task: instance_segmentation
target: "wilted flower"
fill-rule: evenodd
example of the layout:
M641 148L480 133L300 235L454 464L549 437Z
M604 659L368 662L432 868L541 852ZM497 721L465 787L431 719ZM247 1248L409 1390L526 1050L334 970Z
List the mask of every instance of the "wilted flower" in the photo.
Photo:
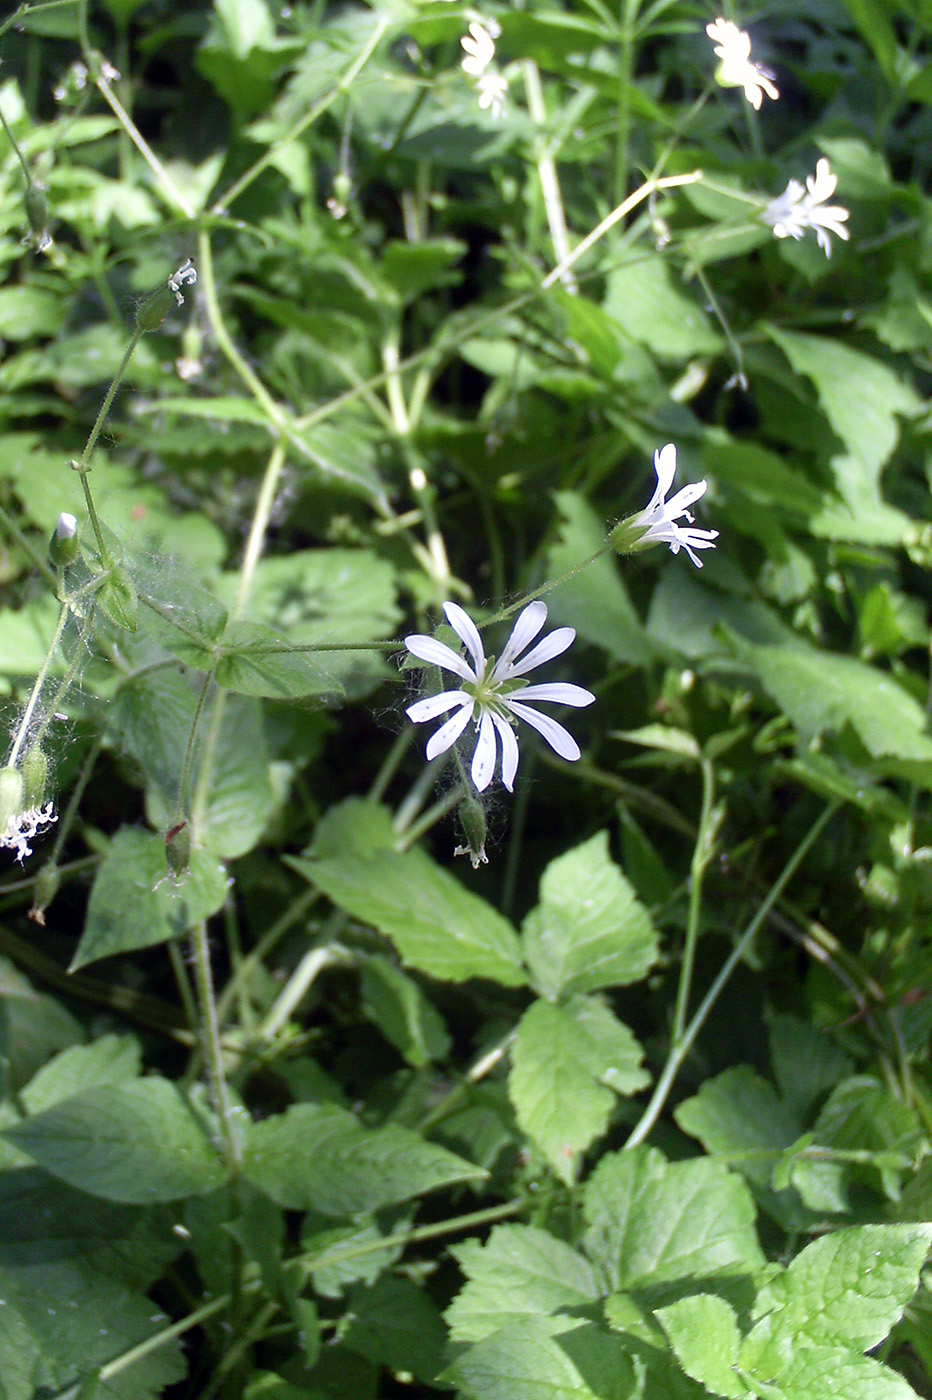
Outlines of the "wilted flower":
M183 287L196 285L197 281L197 272L190 258L168 279L168 288L174 293L177 304L182 307L184 303Z
M673 483L676 470L676 446L670 442L654 454L654 466L657 478L656 488L646 509L622 521L612 532L609 543L620 553L634 553L654 543L666 543L674 555L683 547L696 567L703 567L694 550L713 548L719 532L691 528L694 518L688 508L706 492L707 484L705 480L682 487L668 503L666 497ZM676 523L682 516L688 523L687 528Z
M481 793L492 781L500 742L502 757L502 782L512 792L520 754L513 724L519 717L538 731L559 756L572 762L580 758L580 749L568 731L554 719L531 708L526 702L550 701L581 708L594 702L593 693L576 685L563 682L527 685L520 678L528 671L566 651L577 635L572 627L558 628L521 657L546 622L547 606L536 600L521 611L499 659L486 658L478 629L463 609L453 602L444 603L444 612L450 625L464 643L472 664L450 647L432 637L416 634L404 639L408 650L418 659L458 675L464 683L461 688L426 697L409 706L406 714L415 723L427 722L453 709L455 713L431 736L425 752L429 761L453 747L472 718L476 722L477 736L471 764L472 781Z
M832 174L828 159L820 158L817 162L815 175L807 177L805 189L798 181L791 178L784 193L770 203L761 215L761 219L773 228L775 236L779 238L791 237L800 240L807 228L815 228L817 241L827 257L831 257L831 242L829 234L834 233L845 241L850 235L844 224L850 212L842 206L830 206L825 203L834 193L838 178Z
M743 87L747 99L756 110L761 109L763 92L775 101L780 95L773 81L773 73L762 65L750 61L751 43L748 33L740 30L733 22L719 18L706 26L706 32L714 45L714 52L720 61L716 76L718 82L724 87Z
M31 841L58 820L53 803L50 801L24 810L14 810L6 819L0 831L0 849L5 848L13 851L17 860L22 863L24 859L32 854ZM21 776L12 769L3 769L4 775ZM10 783L11 792L15 792L15 785Z

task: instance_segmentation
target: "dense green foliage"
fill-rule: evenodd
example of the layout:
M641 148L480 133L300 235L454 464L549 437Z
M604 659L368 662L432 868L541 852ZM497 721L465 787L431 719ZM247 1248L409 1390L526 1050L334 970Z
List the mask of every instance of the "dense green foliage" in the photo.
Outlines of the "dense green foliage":
M753 56L719 67L707 29L716 12L686 0L493 0L481 13L455 1L49 0L0 23L0 677L9 741L0 789L0 1397L247 1397L251 1400L354 1400L455 1393L469 1400L901 1400L932 1393L932 979L932 737L928 726L932 335L932 7L929 0L781 0L725 17L750 30ZM521 722L515 792L507 791L513 674L474 703L507 744L494 781L474 783L475 728L425 765L429 735L470 699L409 725L413 703L474 682L418 659L451 602L466 608L500 665L509 624L534 597L563 635L539 675L575 708L543 702L580 744ZM654 547L644 536L655 452L672 442L703 538L664 515ZM455 607L439 637L459 648Z

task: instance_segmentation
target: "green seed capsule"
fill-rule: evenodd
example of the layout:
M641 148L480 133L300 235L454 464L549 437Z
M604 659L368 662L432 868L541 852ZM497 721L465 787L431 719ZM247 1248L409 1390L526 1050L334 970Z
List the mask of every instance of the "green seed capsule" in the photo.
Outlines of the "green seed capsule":
M48 204L44 191L34 183L30 183L27 187L24 194L24 204L28 221L32 232L39 237L45 234L48 221Z
M22 767L25 795L25 808L30 809L42 806L45 799L48 771L48 759L40 746L34 745L28 751L23 760Z

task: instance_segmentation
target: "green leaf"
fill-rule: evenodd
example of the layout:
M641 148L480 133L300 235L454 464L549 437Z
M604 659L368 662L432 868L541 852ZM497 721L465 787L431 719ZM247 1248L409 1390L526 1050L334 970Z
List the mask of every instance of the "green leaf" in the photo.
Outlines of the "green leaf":
M235 622L228 626L218 646L219 659L216 664L215 677L218 685L241 694L281 699L293 699L311 696L333 696L339 688L325 662L320 660L311 647L306 650L288 641L270 628L250 622Z
M875 1155L883 1186L891 1200L899 1199L902 1177L908 1169L915 1168L925 1152L926 1138L915 1111L906 1106L883 1082L868 1075L854 1075L838 1084L823 1107L813 1129L818 1145L834 1149Z
M739 1400L747 1395L747 1388L736 1375L733 1368L738 1361L741 1338L734 1311L725 1300L714 1295L698 1294L681 1299L669 1306L657 1310L656 1314L684 1371L714 1394Z
M67 304L64 298L33 286L21 285L0 288L0 336L7 340L20 341L36 337L54 336L63 325L67 312Z
M640 904L627 880L609 856L607 832L601 832L548 864L541 881L539 905L527 916L522 928L525 959L537 992L551 999L640 980L658 956L657 936L646 910Z
M790 1349L780 1370L774 1375L768 1374L765 1382L770 1384L770 1390L761 1393L791 1400L826 1400L826 1396L842 1396L846 1400L919 1400L917 1393L900 1374L870 1357L863 1356L840 1347L823 1345L816 1346L802 1341Z
M130 632L135 632L137 627L138 601L135 587L128 571L121 565L115 563L110 570L104 582L95 595L98 604L106 615L117 627Z
M647 256L611 271L607 277L604 307L619 325L637 342L646 346L661 359L685 360L694 356L716 354L721 348L721 337L714 331L699 301L682 290L674 282L668 259L660 256Z
M362 970L362 994L364 1007L386 1037L412 1066L421 1067L445 1057L451 1047L451 1039L441 1017L415 981L387 959L375 954L364 962Z
M293 859L289 863L338 905L392 939L405 962L437 978L459 981L485 976L509 987L524 983L518 940L512 926L490 905L472 893L419 848L402 853L393 850L395 837L388 811L373 804L353 799L331 809L319 825L307 859Z
M392 1125L376 1129L364 1129L353 1115L332 1105L299 1104L254 1126L247 1140L243 1169L246 1178L287 1209L313 1209L330 1216L347 1216L378 1209L454 1182L485 1178L484 1170L404 1129Z
M575 627L579 638L603 649L617 661L644 664L650 659L651 648L621 577L616 559L612 554L605 554L554 588L547 596L552 622ZM584 559L598 552L605 544L605 522L579 493L561 490L553 495L561 517L560 540L547 551L547 572L558 577L573 569Z
M811 1242L795 1257L785 1272L775 1279L756 1310L769 1303L774 1307L746 1337L741 1361L757 1370L779 1369L800 1342L837 1345L866 1352L884 1340L914 1296L932 1237L932 1224L888 1224L844 1228Z
M627 1093L644 1086L648 1075L639 1067L642 1053L632 1033L605 1007L579 997L563 1008L539 1000L524 1013L517 1029L508 1090L515 1107L519 1126L537 1144L556 1173L569 1184L575 1179L579 1154L605 1132L615 1100L612 1089Z
M124 1083L138 1077L141 1065L140 1047L134 1037L109 1034L101 1037L90 1044L73 1046L59 1053L41 1069L21 1092L21 1100L29 1115L35 1115L82 1090L101 1084Z
M889 674L853 658L809 647L741 647L739 654L748 661L770 695L794 724L807 742L827 731L839 732L849 723L871 756L926 761L932 760L932 738L927 733L927 717L922 706Z
M452 1381L469 1400L602 1400L588 1386L577 1368L555 1338L544 1319L532 1318L506 1326L461 1354L439 1379Z
M226 899L227 879L224 867L207 851L192 849L188 873L177 881L168 874L164 836L125 826L116 833L97 872L88 905L84 931L69 970L74 971L101 958L158 944L185 933L192 925L216 912Z
M100 1085L69 1098L5 1131L1 1134L60 1180L107 1200L135 1203L167 1201L213 1190L224 1181L226 1172L208 1137L176 1087L167 1080L154 1076L131 1082Z
M600 1296L593 1266L579 1253L552 1234L532 1226L510 1224L495 1226L485 1244L473 1239L450 1248L468 1280L444 1314L454 1342L475 1342L529 1315L565 1315L566 1327L575 1327L579 1310L591 1306Z
M754 1228L754 1205L745 1183L716 1160L698 1159L668 1164L658 1149L640 1147L604 1155L586 1183L583 1210L589 1227L584 1243L587 1254L601 1267L612 1288L631 1288L683 1279L757 1272L765 1263Z
M770 1017L769 1028L770 1047L774 1073L783 1100L793 1111L799 1121L820 1097L832 1088L853 1069L853 1061L834 1041L814 1024L792 1015L778 1014Z
M394 1374L411 1373L426 1384L432 1382L442 1367L446 1345L446 1332L438 1312L424 1290L407 1278L383 1276L370 1288L354 1288L349 1298L350 1324L342 1334L342 1344L378 1365L389 1367Z
M463 275L458 266L467 251L467 243L451 238L438 238L415 242L391 240L384 245L380 273L398 294L404 306L414 301L425 292L441 287L459 285Z

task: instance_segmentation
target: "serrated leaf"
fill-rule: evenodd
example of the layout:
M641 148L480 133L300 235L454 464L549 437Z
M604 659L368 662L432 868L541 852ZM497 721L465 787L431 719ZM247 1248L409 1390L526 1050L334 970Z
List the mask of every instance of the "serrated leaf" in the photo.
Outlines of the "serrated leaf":
M607 832L600 833L548 864L540 884L540 903L527 917L521 930L525 956L536 990L552 1000L569 994L629 983L642 978L658 956L658 941L648 914L637 899L628 881L609 856Z
M644 1086L648 1078L640 1068L641 1050L632 1033L605 1008L577 997L568 1007L557 1006L538 1000L520 1019L513 1048L509 1090L519 1125L540 1148L556 1173L569 1184L575 1179L579 1154L606 1131L615 1096L606 1083L624 1093Z
M872 1358L837 1347L821 1345L817 1346L802 1341L791 1349L785 1363L776 1374L766 1377L775 1394L788 1400L825 1400L829 1396L839 1396L846 1400L920 1400L916 1392L900 1374Z
M458 981L484 976L510 987L524 983L518 940L512 926L493 907L466 889L458 880L417 847L401 854L393 849L395 837L388 811L375 805L353 799L331 809L319 825L307 859L292 859L289 863L340 906L391 938L407 963L434 977Z
M454 1341L477 1341L526 1316L539 1314L545 1316L565 1314L566 1327L576 1326L578 1311L590 1307L600 1296L592 1264L570 1246L542 1229L523 1225L497 1225L485 1243L471 1240L450 1249L468 1280L444 1314Z
M461 1354L439 1379L453 1381L463 1394L473 1400L599 1400L556 1339L543 1319L533 1318L506 1326Z
M890 675L853 657L808 647L740 646L741 658L746 659L770 695L794 724L807 742L829 730L837 733L850 724L871 756L929 761L932 757L932 740L927 731L927 718L922 706Z
M21 1093L21 1100L29 1115L34 1115L79 1092L100 1084L123 1083L139 1077L141 1054L139 1043L132 1037L109 1034L101 1037L90 1044L73 1046L61 1052L41 1068Z
M244 1175L280 1205L293 1209L313 1209L327 1215L344 1216L375 1210L454 1182L486 1177L484 1170L402 1128L391 1125L376 1129L364 1129L353 1115L332 1105L299 1104L252 1127L244 1156Z
M194 923L215 913L223 904L228 889L225 868L207 851L192 849L188 872L177 881L168 874L164 836L125 826L116 833L97 872L88 905L84 930L69 970L74 971L101 958L154 945L186 933Z
M747 1389L732 1369L738 1361L741 1337L734 1311L725 1300L714 1295L696 1294L682 1299L657 1311L656 1315L669 1339L677 1358L687 1375L699 1382L715 1395L739 1400L747 1394Z
M415 981L387 959L375 954L364 961L362 969L362 993L364 1008L387 1038L412 1066L421 1067L444 1057L450 1049L451 1041L442 1018Z
M782 1151L796 1141L803 1131L803 1122L778 1097L773 1087L747 1066L736 1066L703 1083L698 1094L680 1104L675 1111L676 1124L686 1133L699 1139L708 1153L725 1157L759 1187L767 1187L776 1161Z
M773 1296L782 1305L766 1315L748 1335L742 1353L742 1363L764 1371L782 1366L800 1341L818 1345L829 1344L867 1351L885 1339L916 1292L920 1271L932 1240L932 1224L889 1224L844 1228L811 1242L793 1260L779 1280L779 1292Z
M600 1266L612 1288L628 1288L724 1273L754 1273L765 1264L754 1227L755 1207L743 1180L712 1159L699 1159L668 1164L659 1150L641 1147L605 1155L584 1186L584 1213L589 1226L584 1243L587 1254Z
M127 1083L101 1085L78 1094L4 1131L2 1135L58 1179L107 1200L145 1204L176 1199L213 1190L224 1181L227 1173L204 1131L176 1087L167 1080L154 1076Z

